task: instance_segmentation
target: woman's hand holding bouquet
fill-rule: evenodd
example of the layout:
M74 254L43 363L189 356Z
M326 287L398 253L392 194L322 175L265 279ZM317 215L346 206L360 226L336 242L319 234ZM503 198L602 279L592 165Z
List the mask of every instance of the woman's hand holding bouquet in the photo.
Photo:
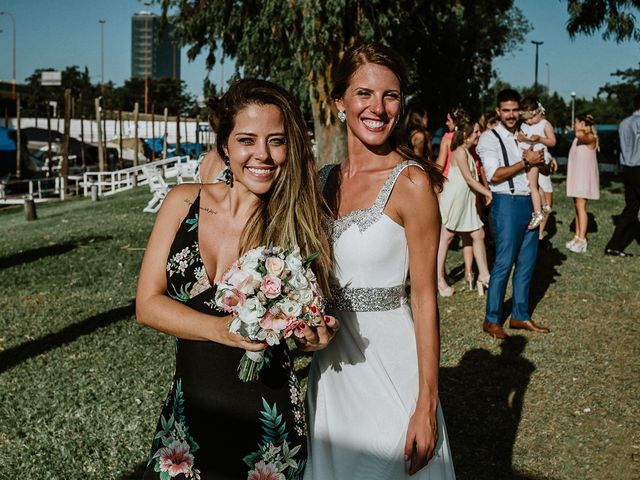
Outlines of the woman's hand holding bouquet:
M262 342L268 346L278 345L283 338L295 337L300 344L326 344L326 340L312 337L319 335L311 327L325 327L324 316L324 299L314 273L310 267L317 255L313 254L304 260L297 246L287 248L262 246L251 250L240 257L225 273L218 287L215 299L217 306L233 316L228 330L250 340ZM251 381L257 379L264 357L264 350L259 351L246 351L238 368L239 378L244 381ZM336 319L327 316L327 326L337 325Z

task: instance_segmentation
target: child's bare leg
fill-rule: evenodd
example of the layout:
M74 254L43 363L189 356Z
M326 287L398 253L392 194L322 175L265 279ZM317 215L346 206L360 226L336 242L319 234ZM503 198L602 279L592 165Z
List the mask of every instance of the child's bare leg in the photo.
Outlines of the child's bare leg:
M545 192L541 190L541 194L543 201L543 205L548 205L551 210L553 203L553 192ZM548 214L544 216L544 217L539 227L539 238L541 241L544 237L544 234L546 227L547 222L549 218Z
M529 184L530 188L533 207L533 212L540 212L542 207L541 199L539 191L538 180L538 174L539 172L537 167L532 167L527 174Z

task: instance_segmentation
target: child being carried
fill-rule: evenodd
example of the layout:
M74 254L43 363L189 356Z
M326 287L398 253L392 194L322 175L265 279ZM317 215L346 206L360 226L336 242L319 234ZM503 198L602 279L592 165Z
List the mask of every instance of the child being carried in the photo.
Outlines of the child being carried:
M521 116L523 121L517 134L518 145L521 150L525 150L532 148L535 150L544 150L545 165L549 165L552 159L547 147L553 147L556 143L556 138L551 123L545 119L545 110L538 100L532 97L526 97L521 104ZM532 167L527 173L530 188L533 207L533 211L531 220L528 225L529 231L537 228L543 220L545 215L551 213L551 207L545 203L543 205L544 193L540 188L538 183L539 167Z

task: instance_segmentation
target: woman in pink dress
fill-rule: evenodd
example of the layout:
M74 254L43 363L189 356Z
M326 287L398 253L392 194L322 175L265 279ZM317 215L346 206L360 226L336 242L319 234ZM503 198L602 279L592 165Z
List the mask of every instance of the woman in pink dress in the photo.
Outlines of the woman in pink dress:
M592 115L586 114L577 116L575 120L575 138L569 151L567 171L567 197L574 197L574 202L576 215L575 220L575 237L565 244L568 249L576 253L584 253L587 249L587 242L586 238L588 218L587 213L587 206L588 200L596 200L600 198L599 183L599 173L596 153L599 148L599 142Z

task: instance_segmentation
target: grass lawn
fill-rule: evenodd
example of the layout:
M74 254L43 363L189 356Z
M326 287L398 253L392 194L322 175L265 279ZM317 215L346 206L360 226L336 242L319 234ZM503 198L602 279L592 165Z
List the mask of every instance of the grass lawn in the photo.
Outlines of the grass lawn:
M26 222L21 207L0 209L0 373L0 478L57 479L139 479L173 369L173 339L137 325L133 317L136 276L154 215L141 213L149 197L148 187L141 188L93 203L82 198L56 204L38 205L38 221ZM481 333L485 299L463 289L460 250L450 252L448 266L458 291L452 298L440 299L442 340L441 397L459 479L636 479L640 477L640 389L637 363L640 352L640 257L621 259L601 255L612 230L611 215L620 211L623 204L622 184L604 177L602 199L588 205L593 214L588 253L579 256L564 249L573 212L560 175L556 180L556 226L550 230L553 248L541 253L533 285L534 320L553 329L550 335L519 334L503 344ZM640 249L636 242L628 249L639 255Z

